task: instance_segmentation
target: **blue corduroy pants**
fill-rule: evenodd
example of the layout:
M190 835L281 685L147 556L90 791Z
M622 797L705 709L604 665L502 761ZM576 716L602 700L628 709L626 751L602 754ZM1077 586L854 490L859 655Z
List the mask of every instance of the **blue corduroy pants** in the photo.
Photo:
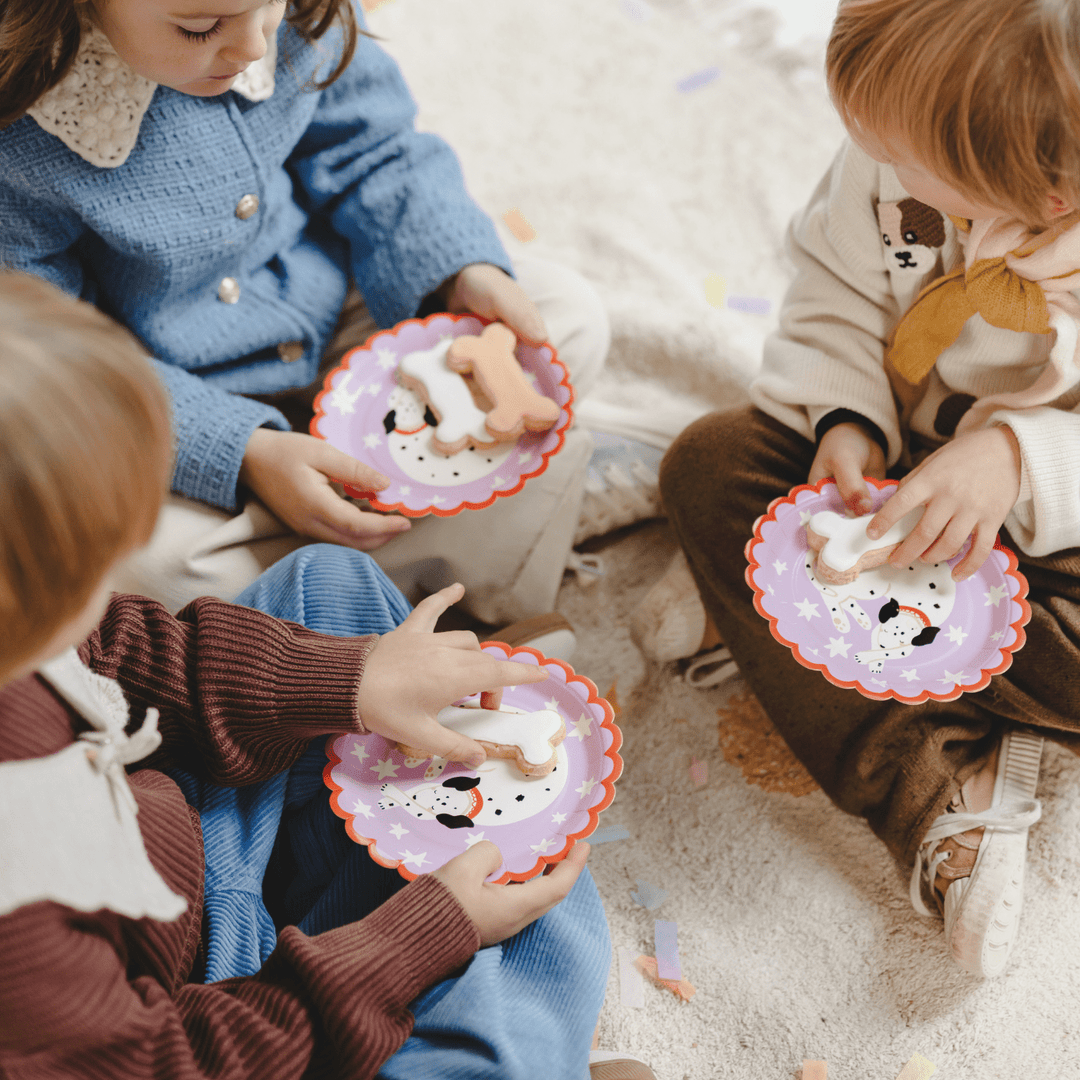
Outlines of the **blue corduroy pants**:
M257 972L276 944L276 926L294 924L312 935L364 917L406 884L397 872L379 866L346 835L343 822L333 814L322 778L326 740L320 737L289 772L248 788L220 788L199 777L176 769L171 773L201 817L206 861L205 909L208 928L206 982ZM610 960L610 943L606 920L594 883L586 869L565 901L513 938L478 952L462 974L436 984L410 1004L416 1022L411 1036L378 1074L385 1080L580 1080L587 1075L587 1052L603 1000ZM292 553L260 576L235 602L329 635L347 636L387 632L400 624L410 610L407 601L368 555L338 546L312 545Z

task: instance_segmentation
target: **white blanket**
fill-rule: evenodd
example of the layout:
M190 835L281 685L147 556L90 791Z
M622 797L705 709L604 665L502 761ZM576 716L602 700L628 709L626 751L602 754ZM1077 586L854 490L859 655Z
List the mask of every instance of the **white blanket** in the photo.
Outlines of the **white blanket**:
M420 107L420 126L445 136L460 155L471 193L498 222L511 207L519 210L537 232L529 247L580 269L599 288L612 318L613 344L606 377L581 413L588 424L609 430L636 426L661 445L697 414L742 402L789 277L782 241L787 224L830 160L843 134L824 90L820 49L828 24L829 0L798 0L799 30L812 26L808 12L817 14L817 41L797 47L775 45L776 16L727 0L392 0L373 11L370 26L401 64ZM753 314L727 305L741 298L770 303L771 315ZM694 75L702 85L690 91L678 85ZM521 245L503 228L511 254Z

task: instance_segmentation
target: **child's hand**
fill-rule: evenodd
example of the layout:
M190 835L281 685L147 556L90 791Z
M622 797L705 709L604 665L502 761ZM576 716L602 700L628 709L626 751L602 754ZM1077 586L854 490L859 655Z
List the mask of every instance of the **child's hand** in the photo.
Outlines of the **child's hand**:
M998 426L961 435L932 453L902 480L896 493L886 501L867 528L867 536L875 540L907 513L923 504L926 508L919 523L889 559L894 567L902 568L921 558L923 562L936 563L948 560L958 553L970 535L975 534L968 555L952 569L952 577L959 582L973 575L989 555L997 533L1018 498L1021 476L1021 457L1016 437L1008 426Z
M499 885L487 883L484 879L499 868L503 859L498 849L491 841L480 841L433 873L454 895L479 930L482 946L492 945L509 938L540 917L566 897L585 865L590 849L587 843L577 842L566 858L554 866L551 871L522 884Z
M487 758L480 744L439 724L435 718L439 710L462 698L481 692L483 707L496 708L503 687L543 681L548 677L545 668L497 659L483 652L475 634L467 631L432 633L439 616L465 593L462 585L454 584L424 599L397 629L382 636L368 655L358 697L359 714L366 728L391 740L449 760L477 765ZM494 702L489 691L497 691Z
M499 268L490 264L479 263L468 265L442 286L446 302L446 309L453 313L472 312L485 318L503 322L521 339L536 346L547 340L547 330L537 309L518 283Z
M331 479L346 483L363 490L379 491L389 485L388 478L320 439L301 433L259 428L250 436L238 477L279 519L300 535L361 550L372 550L411 527L406 518L363 511L340 496L331 486Z
M864 476L883 479L885 475L885 458L880 446L861 424L846 422L831 427L821 438L809 475L809 483L814 484L825 477L834 477L838 492L851 513L857 517L872 510L872 500Z

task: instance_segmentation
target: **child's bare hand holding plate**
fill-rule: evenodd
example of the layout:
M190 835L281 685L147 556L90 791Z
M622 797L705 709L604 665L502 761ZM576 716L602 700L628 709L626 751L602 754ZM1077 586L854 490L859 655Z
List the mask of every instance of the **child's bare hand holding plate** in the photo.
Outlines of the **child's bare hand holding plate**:
M890 557L890 564L900 569L920 559L929 563L943 562L958 554L969 536L973 536L971 550L952 570L954 580L961 581L975 574L991 552L998 531L1018 498L1021 478L1021 455L1015 435L1008 426L997 426L960 435L927 457L901 481L896 493L886 501L867 528L867 536L874 541L905 515L921 505L926 507L921 520Z

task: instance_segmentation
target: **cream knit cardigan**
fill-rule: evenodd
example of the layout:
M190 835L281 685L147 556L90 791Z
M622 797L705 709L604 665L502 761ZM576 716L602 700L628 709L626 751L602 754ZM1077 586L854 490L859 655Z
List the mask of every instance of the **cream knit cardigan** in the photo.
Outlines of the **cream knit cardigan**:
M887 246L883 240L897 203L909 198L889 166L879 164L847 142L789 231L788 246L797 271L782 308L779 329L766 342L763 366L749 393L754 404L812 441L818 421L837 408L851 409L875 423L888 438L888 464L900 461L906 443L882 358L893 328L925 285L964 260L1001 255L1023 243L1023 227L1009 221L975 222L970 237L958 232L946 217L943 244L913 247L905 265L898 261L895 229ZM1039 335L996 328L974 314L956 341L940 355L908 426L933 444L943 444L954 432L940 418L966 394L977 401L960 421L959 429L1007 424L1017 437L1022 457L1021 493L1005 523L1014 541L1027 555L1040 556L1080 545L1080 374L1076 355L1080 293L1061 292L1051 304L1051 334ZM1062 246L1080 251L1079 225L1065 238Z

